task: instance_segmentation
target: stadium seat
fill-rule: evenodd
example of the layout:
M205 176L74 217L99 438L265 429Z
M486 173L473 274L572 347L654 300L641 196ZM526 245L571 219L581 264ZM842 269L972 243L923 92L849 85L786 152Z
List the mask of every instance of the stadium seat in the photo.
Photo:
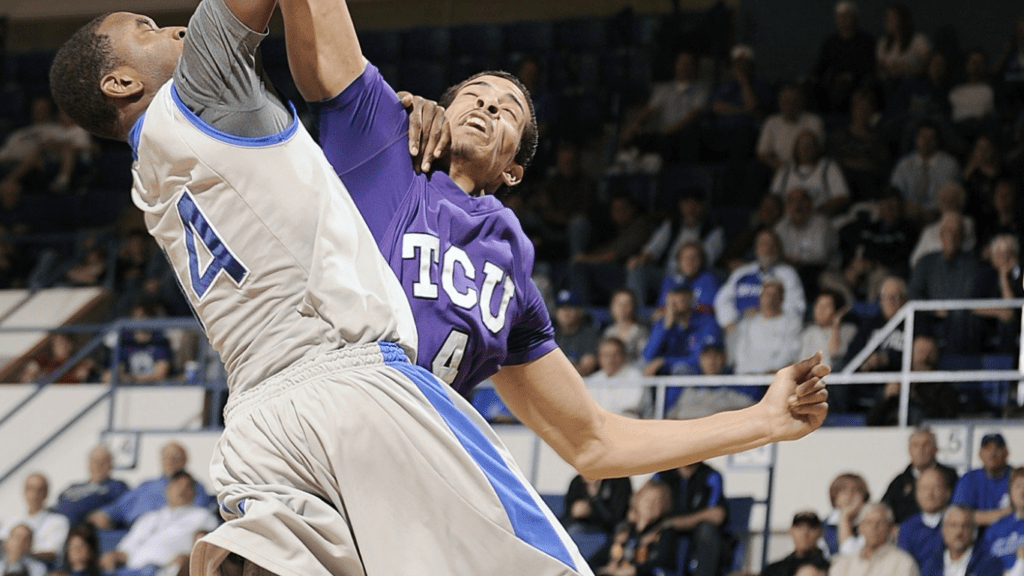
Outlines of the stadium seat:
M504 29L506 50L512 52L520 52L535 55L545 54L554 48L554 28L552 22L540 21L524 21L508 24Z
M605 49L608 34L606 21L602 19L584 19L580 20L569 20L557 23L556 27L557 49L562 50L579 50L597 52Z
M600 550L608 542L608 535L603 532L575 532L570 534L570 537L577 546L584 559L588 559Z
M412 59L447 59L451 52L452 43L450 30L445 27L422 27L410 29L402 33L402 52L403 60Z
M540 494L541 498L556 517L561 517L565 510L565 494Z
M473 393L471 404L488 422L495 423L510 423L518 421L494 389L487 387L477 387Z
M452 41L455 54L464 55L500 55L504 47L504 32L500 25L493 24L486 24L482 25L474 25L460 26L452 29Z

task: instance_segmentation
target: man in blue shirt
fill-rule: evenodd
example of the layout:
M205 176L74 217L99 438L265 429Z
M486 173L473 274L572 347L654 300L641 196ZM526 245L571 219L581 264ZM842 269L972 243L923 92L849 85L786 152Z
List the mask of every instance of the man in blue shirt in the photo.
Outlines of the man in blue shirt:
M85 482L75 483L60 493L54 511L62 514L68 518L69 523L73 526L81 522L91 512L102 506L109 504L129 490L128 486L122 481L111 478L110 474L112 467L112 456L110 452L105 446L100 445L95 447L90 451L88 459L89 480Z
M722 344L722 332L714 318L693 309L693 290L685 285L672 290L667 296L665 315L662 321L655 324L652 328L650 336L643 352L643 357L648 363L644 371L645 375L651 376L657 374L696 374L700 371L699 359L701 350L708 344Z
M943 511L949 502L951 490L942 471L937 468L930 468L922 471L915 485L915 496L920 512L907 519L900 525L897 542L900 547L912 555L921 567L926 560L941 552L943 545L940 526Z
M1004 516L1011 512L1008 491L1008 483L1011 469L1008 465L1008 451L1004 437L999 433L991 433L983 436L978 454L984 467L966 472L958 482L952 499L953 503L967 506L975 510L974 515L975 522L982 530Z

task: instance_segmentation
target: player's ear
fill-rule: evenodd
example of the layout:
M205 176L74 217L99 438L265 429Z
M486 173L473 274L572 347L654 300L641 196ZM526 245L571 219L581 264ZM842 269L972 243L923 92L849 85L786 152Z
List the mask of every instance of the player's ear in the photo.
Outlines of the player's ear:
M137 97L143 91L144 87L141 81L137 78L132 69L124 66L120 66L102 77L100 81L100 88L102 93L108 97L117 99Z
M512 162L502 174L503 183L509 187L517 186L522 180L524 169L517 162Z

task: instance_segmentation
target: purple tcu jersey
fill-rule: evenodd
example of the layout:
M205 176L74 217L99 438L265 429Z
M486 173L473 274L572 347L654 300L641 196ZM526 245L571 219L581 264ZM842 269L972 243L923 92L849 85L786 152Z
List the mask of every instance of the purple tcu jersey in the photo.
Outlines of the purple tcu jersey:
M310 105L318 119L321 146L356 203L383 254L398 277L408 297L417 326L419 345L417 362L464 395L503 365L525 363L543 356L555 348L551 320L538 290L531 278L534 250L513 213L492 196L471 197L443 173L416 175L408 151L408 118L395 93L370 63L362 75L334 99Z

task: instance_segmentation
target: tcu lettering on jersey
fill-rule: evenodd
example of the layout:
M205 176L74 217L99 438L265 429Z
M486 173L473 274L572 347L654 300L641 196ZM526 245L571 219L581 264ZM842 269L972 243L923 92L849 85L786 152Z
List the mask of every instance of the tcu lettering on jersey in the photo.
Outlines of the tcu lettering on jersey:
M440 287L455 306L468 310L478 308L483 323L491 333L498 333L505 325L509 302L516 292L513 279L494 263L485 260L479 269L462 247L451 245L441 254L439 237L424 233L405 233L402 242L402 260L418 260L418 275L412 286L412 297L426 299L438 299L439 287L434 278L440 276ZM502 291L497 311L491 309L495 290L500 283ZM465 278L467 286L461 291L456 284L456 267L461 269L461 276ZM482 276L482 283L478 279L478 274ZM439 268L437 275L431 273Z

